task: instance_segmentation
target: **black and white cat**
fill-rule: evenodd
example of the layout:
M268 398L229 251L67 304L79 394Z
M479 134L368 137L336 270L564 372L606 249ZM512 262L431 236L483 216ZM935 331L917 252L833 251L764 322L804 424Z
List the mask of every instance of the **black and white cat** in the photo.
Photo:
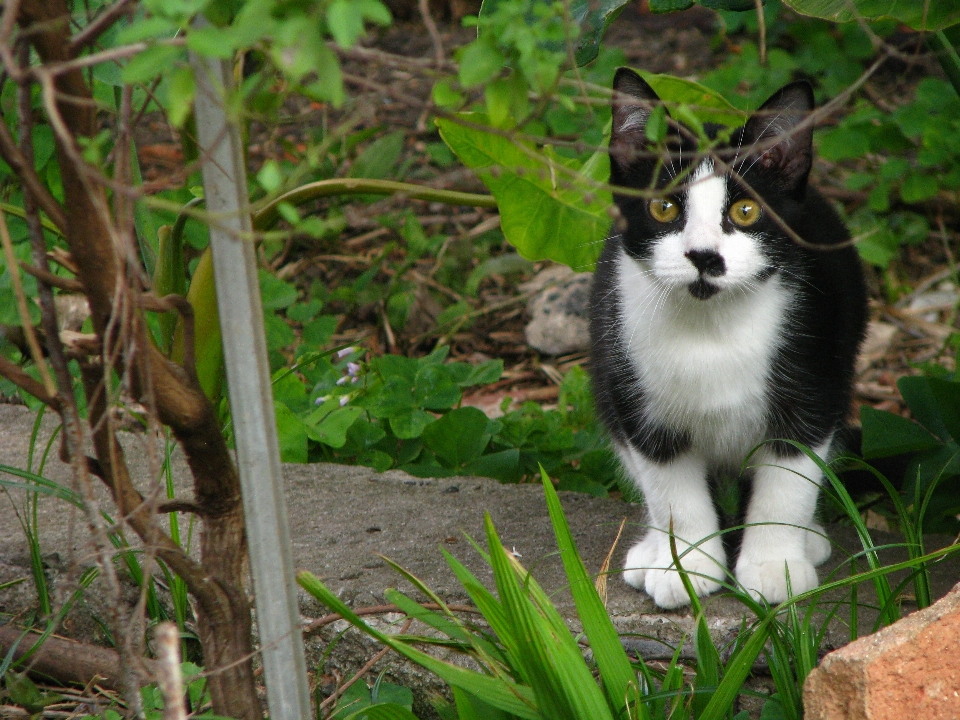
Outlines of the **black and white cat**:
M592 371L598 411L609 429L627 475L642 491L649 514L647 534L626 555L624 578L630 585L644 589L660 607L673 608L690 602L671 558L668 533L672 524L682 562L700 596L712 592L728 577L726 555L709 483L722 472L737 475L747 454L761 442L786 439L803 443L826 460L850 405L855 359L866 325L866 297L861 265L853 247L826 249L850 238L841 220L825 199L806 184L812 161L812 91L806 82L791 83L772 96L724 145L699 153L693 132L670 129L662 156L646 137L646 124L659 97L639 75L623 67L616 73L610 153L612 185L639 192L614 192L621 218L600 259L591 298ZM830 544L814 517L822 474L813 460L786 442L765 442L751 460L752 487L734 577L746 590L775 604L788 598L788 585L796 595L819 585L815 567L830 556ZM784 231L781 220L806 242L824 249L803 248Z

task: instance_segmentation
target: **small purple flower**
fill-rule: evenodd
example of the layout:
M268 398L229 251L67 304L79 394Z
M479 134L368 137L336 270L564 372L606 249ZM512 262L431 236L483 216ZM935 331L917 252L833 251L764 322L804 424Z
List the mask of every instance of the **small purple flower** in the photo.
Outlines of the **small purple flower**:
M347 372L351 377L356 378L360 371L361 367L359 363L348 362L347 367Z
M341 376L336 382L337 386L342 386L350 380L350 376Z
M356 352L358 348L351 346L346 348L341 349L337 354L338 359L342 359Z
M329 399L329 396L320 396L314 401L315 405L321 405Z
M347 405L349 401L349 395L345 395L340 397L339 401L340 407L343 407Z

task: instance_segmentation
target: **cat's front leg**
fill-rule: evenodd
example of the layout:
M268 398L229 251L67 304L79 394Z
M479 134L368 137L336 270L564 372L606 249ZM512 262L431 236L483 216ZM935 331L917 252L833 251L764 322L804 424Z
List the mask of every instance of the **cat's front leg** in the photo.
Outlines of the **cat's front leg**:
M646 592L658 606L669 609L689 604L689 597L674 563L669 543L671 523L681 565L686 572L698 597L718 590L726 574L726 556L719 534L719 525L708 487L704 462L691 453L683 453L668 462L655 462L631 447L618 448L622 460L633 480L642 490L649 515L649 528L645 537L628 552L624 568L624 578L627 583Z
M785 601L791 593L797 595L817 587L819 583L815 567L828 558L830 548L822 527L813 521L822 474L816 463L805 454L783 455L774 452L771 446L764 446L754 457L760 464L756 467L741 548L735 571L738 582L755 597L763 596L769 602L775 604ZM830 445L829 441L814 450L821 457L826 457Z

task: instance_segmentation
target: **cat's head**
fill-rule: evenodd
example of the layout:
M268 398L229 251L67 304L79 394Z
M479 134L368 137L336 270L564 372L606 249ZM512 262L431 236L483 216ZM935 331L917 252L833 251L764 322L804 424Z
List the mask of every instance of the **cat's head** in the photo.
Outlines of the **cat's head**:
M642 191L643 195L614 192L620 215L624 248L631 256L648 264L655 278L666 287L684 289L702 301L726 291L750 289L767 280L795 256L793 244L783 227L800 213L812 160L812 126L803 122L813 108L813 94L808 82L794 82L777 92L722 144L707 152L699 148L694 131L671 124L662 145L653 144L647 137L647 124L656 105L662 103L652 88L634 71L621 67L615 75L610 152L612 185ZM719 126L705 125L706 134L715 139Z

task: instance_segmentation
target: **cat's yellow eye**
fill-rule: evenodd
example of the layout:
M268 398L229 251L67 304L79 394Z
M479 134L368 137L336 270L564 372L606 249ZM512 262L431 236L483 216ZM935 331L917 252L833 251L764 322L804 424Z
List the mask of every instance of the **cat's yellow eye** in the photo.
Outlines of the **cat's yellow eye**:
M659 222L664 223L670 222L676 219L679 214L679 207L677 203L668 198L655 198L649 201L648 208L650 213L653 218Z
M737 225L741 227L746 227L752 225L757 222L761 215L761 209L758 203L751 199L742 199L732 204L728 212L730 219Z

